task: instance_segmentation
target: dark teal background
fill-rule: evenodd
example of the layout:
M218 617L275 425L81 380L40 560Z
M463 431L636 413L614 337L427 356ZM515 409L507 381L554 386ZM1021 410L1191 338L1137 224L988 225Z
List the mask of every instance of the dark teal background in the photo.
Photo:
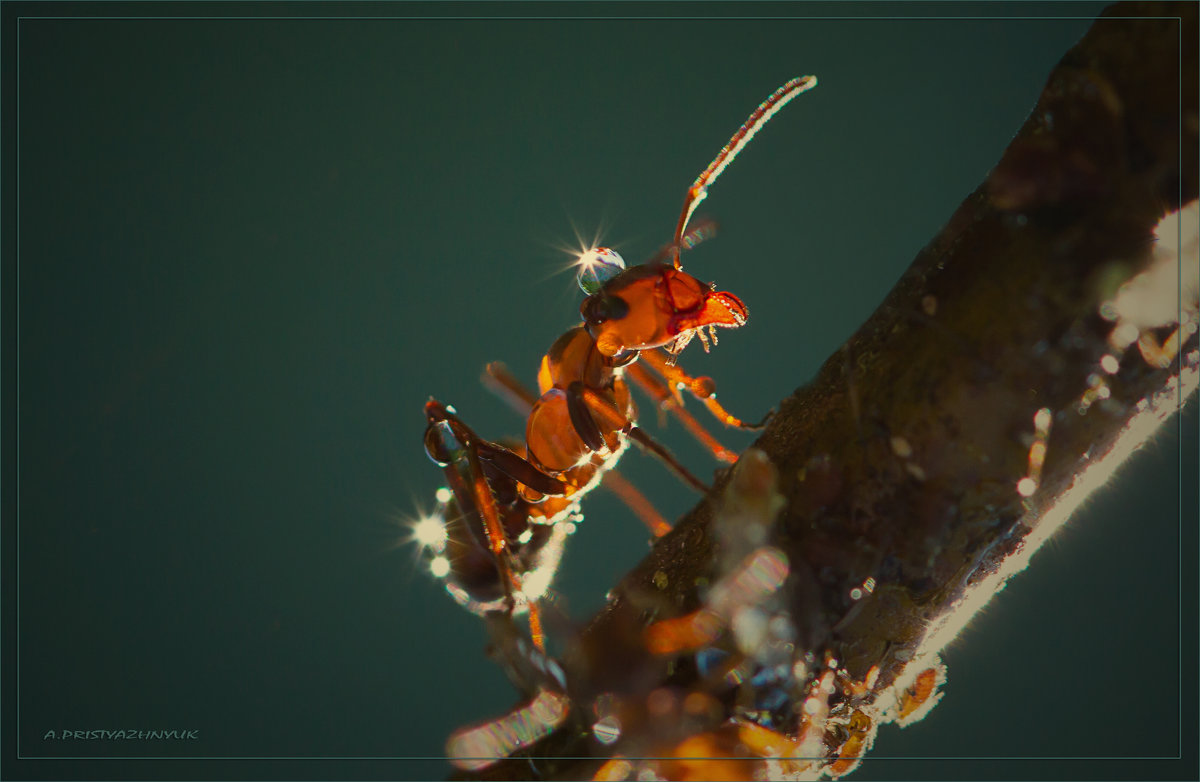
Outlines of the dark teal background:
M444 775L443 740L456 727L512 707L514 692L484 653L485 632L420 569L403 521L432 506L440 475L421 450L422 402L436 394L487 437L520 434L524 424L477 383L484 363L500 358L531 383L542 352L576 318L580 297L559 248L596 234L636 263L670 238L685 189L757 103L790 76L815 73L821 85L785 108L716 184L701 211L721 221L719 237L687 256L688 269L743 298L752 318L708 356L693 346L682 363L717 378L725 404L755 418L808 378L876 306L914 256L985 176L1029 111L1055 61L1088 29L1088 19L851 19L872 13L1043 14L1037 6L754 6L765 13L828 16L793 20L624 19L632 13L749 15L748 6L459 6L25 6L5 18L18 71L18 631L18 751L23 757L188 756L192 761L30 761L18 774L51 777L419 778ZM995 757L989 764L941 760L867 763L855 778L1155 776L1145 763L1007 763L1002 758L1174 757L1180 750L1180 706L1194 710L1194 688L1180 696L1180 471L1187 477L1188 541L1195 523L1195 412L1173 433L1154 441L1059 534L949 649L946 699L916 728L881 730L873 758ZM581 622L603 602L604 590L647 551L646 533L620 504L598 493L569 549L558 585L571 616ZM31 17L182 14L203 15L597 14L607 19L72 19ZM654 462L634 453L621 470L674 518L695 500ZM197 729L192 742L42 741L48 729ZM713 464L672 425L662 437L705 476ZM1100 6L1077 3L1066 14L1088 18ZM310 758L292 763L198 758Z

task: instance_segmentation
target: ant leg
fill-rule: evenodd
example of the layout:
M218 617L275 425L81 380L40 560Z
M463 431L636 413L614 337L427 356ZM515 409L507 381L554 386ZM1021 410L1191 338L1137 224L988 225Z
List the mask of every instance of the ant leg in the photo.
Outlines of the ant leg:
M641 357L646 360L652 370L661 376L668 384L676 389L686 388L693 396L704 403L714 417L727 426L754 431L762 429L771 414L770 413L757 423L749 424L732 415L717 402L715 390L715 382L709 377L692 377L678 367L672 364L660 352L653 350L641 351Z
M431 404L438 406L431 412L427 403L427 416L431 427L441 422L450 428L455 438L461 443L474 443L476 455L480 461L540 494L551 496L563 496L569 493L570 486L557 478L546 474L527 459L498 444L479 437L462 422L443 407L431 400ZM509 376L518 391L528 393ZM499 365L500 372L507 374L502 365Z
M495 499L486 480L479 453L480 438L443 404L431 398L425 405L427 423L425 442L427 452L443 469L456 494L470 498L482 518L489 547L500 568L511 609L512 599L510 587L513 582L508 560L508 541L503 529ZM464 481L453 464L464 456L467 461L468 480ZM448 437L453 444L446 443Z
M501 524L494 496L484 477L475 442L466 443L468 463L472 480L472 491L476 505L483 519L490 547L499 569L502 582L504 583L509 615L513 612L516 602L515 594L522 593L523 585L513 570L509 558L509 544ZM540 651L544 651L544 636L541 629L540 618L536 601L526 599L529 616L530 634L535 647Z
M714 437L683 407L679 398L665 383L644 367L635 363L626 368L626 372L647 394L653 397L660 409L669 411L680 421L693 437L709 450L717 460L730 464L737 461L737 454L726 448Z
M501 521L498 507L491 488L487 482L482 463L481 450L510 452L479 437L466 425L440 403L431 399L426 405L427 428L426 443L431 455L437 454L438 461L443 463L445 473L455 491L471 497L482 520L489 548L496 563L504 589L509 616L513 613L518 593L526 602L529 614L530 631L534 645L544 652L544 642L538 609L535 601L524 596L523 585L511 566L509 542ZM467 461L469 485L460 478L438 426L445 426L462 447Z
M521 417L528 417L538 397L514 376L502 362L497 361L486 364L482 378L482 382L487 389L503 399Z
M674 457L666 447L656 441L632 422L604 396L576 381L570 385L567 391L567 402L572 421L581 439L591 447L589 440L595 436L603 448L603 439L600 435L601 425L605 431L624 431L635 444L658 458L681 480L702 494L707 493L709 487L693 475Z
M545 653L545 639L544 632L542 628L540 610L535 600L528 600L528 619L531 638L536 649L541 653Z
M609 470L604 473L601 485L612 491L631 509L656 537L661 537L672 529L671 525L656 510L648 499L625 478L613 470Z
M701 494L706 494L709 488L706 484L694 476L680 463L674 457L667 448L656 441L638 427L632 426L628 434L635 444L660 459L678 478Z
M545 652L545 642L540 619L540 613L536 601L524 595L522 583L510 565L507 538L504 533L494 496L484 477L478 453L478 443L467 443L467 454L472 480L472 487L477 507L482 515L490 546L500 569L501 578L504 582L510 616L515 606L515 595L520 593L527 606L531 639L539 652Z
M570 485L543 472L526 459L502 446L486 441L482 441L477 444L477 453L480 460L512 479L541 494L551 496L564 496L570 492Z

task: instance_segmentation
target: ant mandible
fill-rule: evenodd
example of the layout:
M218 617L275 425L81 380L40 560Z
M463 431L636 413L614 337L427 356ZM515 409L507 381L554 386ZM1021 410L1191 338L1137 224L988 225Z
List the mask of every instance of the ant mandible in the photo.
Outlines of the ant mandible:
M476 613L528 611L533 642L541 650L543 641L535 600L546 591L560 557L566 522L578 518L578 501L610 471L631 440L663 461L682 480L703 493L708 488L636 424L636 408L624 378L626 373L682 422L720 461L733 462L737 456L718 444L679 404L679 390L686 389L727 426L754 429L762 425L744 423L717 404L711 379L691 377L674 365L678 354L697 336L707 352L718 328L737 328L745 323L749 312L739 298L683 271L679 255L711 231L687 231L691 217L712 184L767 121L794 97L817 85L815 76L792 78L761 103L689 189L671 243L648 262L627 268L617 252L601 247L585 252L579 259L579 284L587 295L579 310L584 322L558 337L541 361L536 398L498 364L489 365L486 377L528 415L524 447L509 448L477 436L449 407L431 399L426 405L425 447L430 458L442 467L450 488L440 493L438 514L417 537L436 553L434 573L446 578L450 594ZM651 525L659 535L668 528L665 522Z

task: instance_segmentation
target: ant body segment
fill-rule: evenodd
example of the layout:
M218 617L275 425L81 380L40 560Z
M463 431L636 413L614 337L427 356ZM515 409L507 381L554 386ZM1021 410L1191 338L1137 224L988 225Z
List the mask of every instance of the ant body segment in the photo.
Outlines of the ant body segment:
M717 328L738 328L746 322L748 310L739 298L681 270L680 254L711 234L711 222L688 231L691 216L717 177L765 123L792 98L816 85L816 77L804 76L788 82L763 101L688 190L672 242L646 263L626 268L619 254L608 248L595 248L580 255L578 281L586 296L579 309L583 322L558 337L540 362L537 395L526 389L499 364L489 365L484 379L527 417L525 443L511 448L479 437L449 407L433 399L426 404L425 450L443 470L448 488L439 491L439 508L419 540L434 553L432 572L447 579L447 590L462 604L477 614L529 612L531 638L540 652L544 647L536 601L545 593L559 561L564 540L579 518L579 500L603 480L636 509L645 499L611 471L630 441L657 457L684 482L703 493L708 488L636 424L637 412L626 377L648 392L661 409L669 410L720 462L733 463L737 456L719 444L682 406L681 391L687 389L725 425L745 429L762 428L737 419L716 402L712 379L690 376L674 365L678 354L697 336L706 350L717 340ZM670 528L656 512L638 512L658 536Z

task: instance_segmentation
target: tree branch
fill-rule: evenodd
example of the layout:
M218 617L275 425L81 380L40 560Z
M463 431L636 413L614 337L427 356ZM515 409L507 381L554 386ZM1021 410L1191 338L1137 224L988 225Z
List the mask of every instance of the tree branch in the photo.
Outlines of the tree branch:
M918 257L877 311L822 368L817 378L784 401L755 446L764 456L745 457L612 591L611 601L569 645L562 661L571 713L545 739L477 773L484 778L587 778L599 770L615 779L644 770L675 778L840 775L869 747L879 723L914 720L937 699L927 688L942 676L937 652L1067 516L1097 480L1195 389L1197 374L1195 244L1182 268L1173 253L1180 232L1159 220L1197 199L1197 20L1195 4L1137 4L1112 6L1053 71L1038 104L991 174ZM603 719L618 736L605 745L592 728ZM752 754L794 755L767 768ZM688 752L722 760L687 762Z

